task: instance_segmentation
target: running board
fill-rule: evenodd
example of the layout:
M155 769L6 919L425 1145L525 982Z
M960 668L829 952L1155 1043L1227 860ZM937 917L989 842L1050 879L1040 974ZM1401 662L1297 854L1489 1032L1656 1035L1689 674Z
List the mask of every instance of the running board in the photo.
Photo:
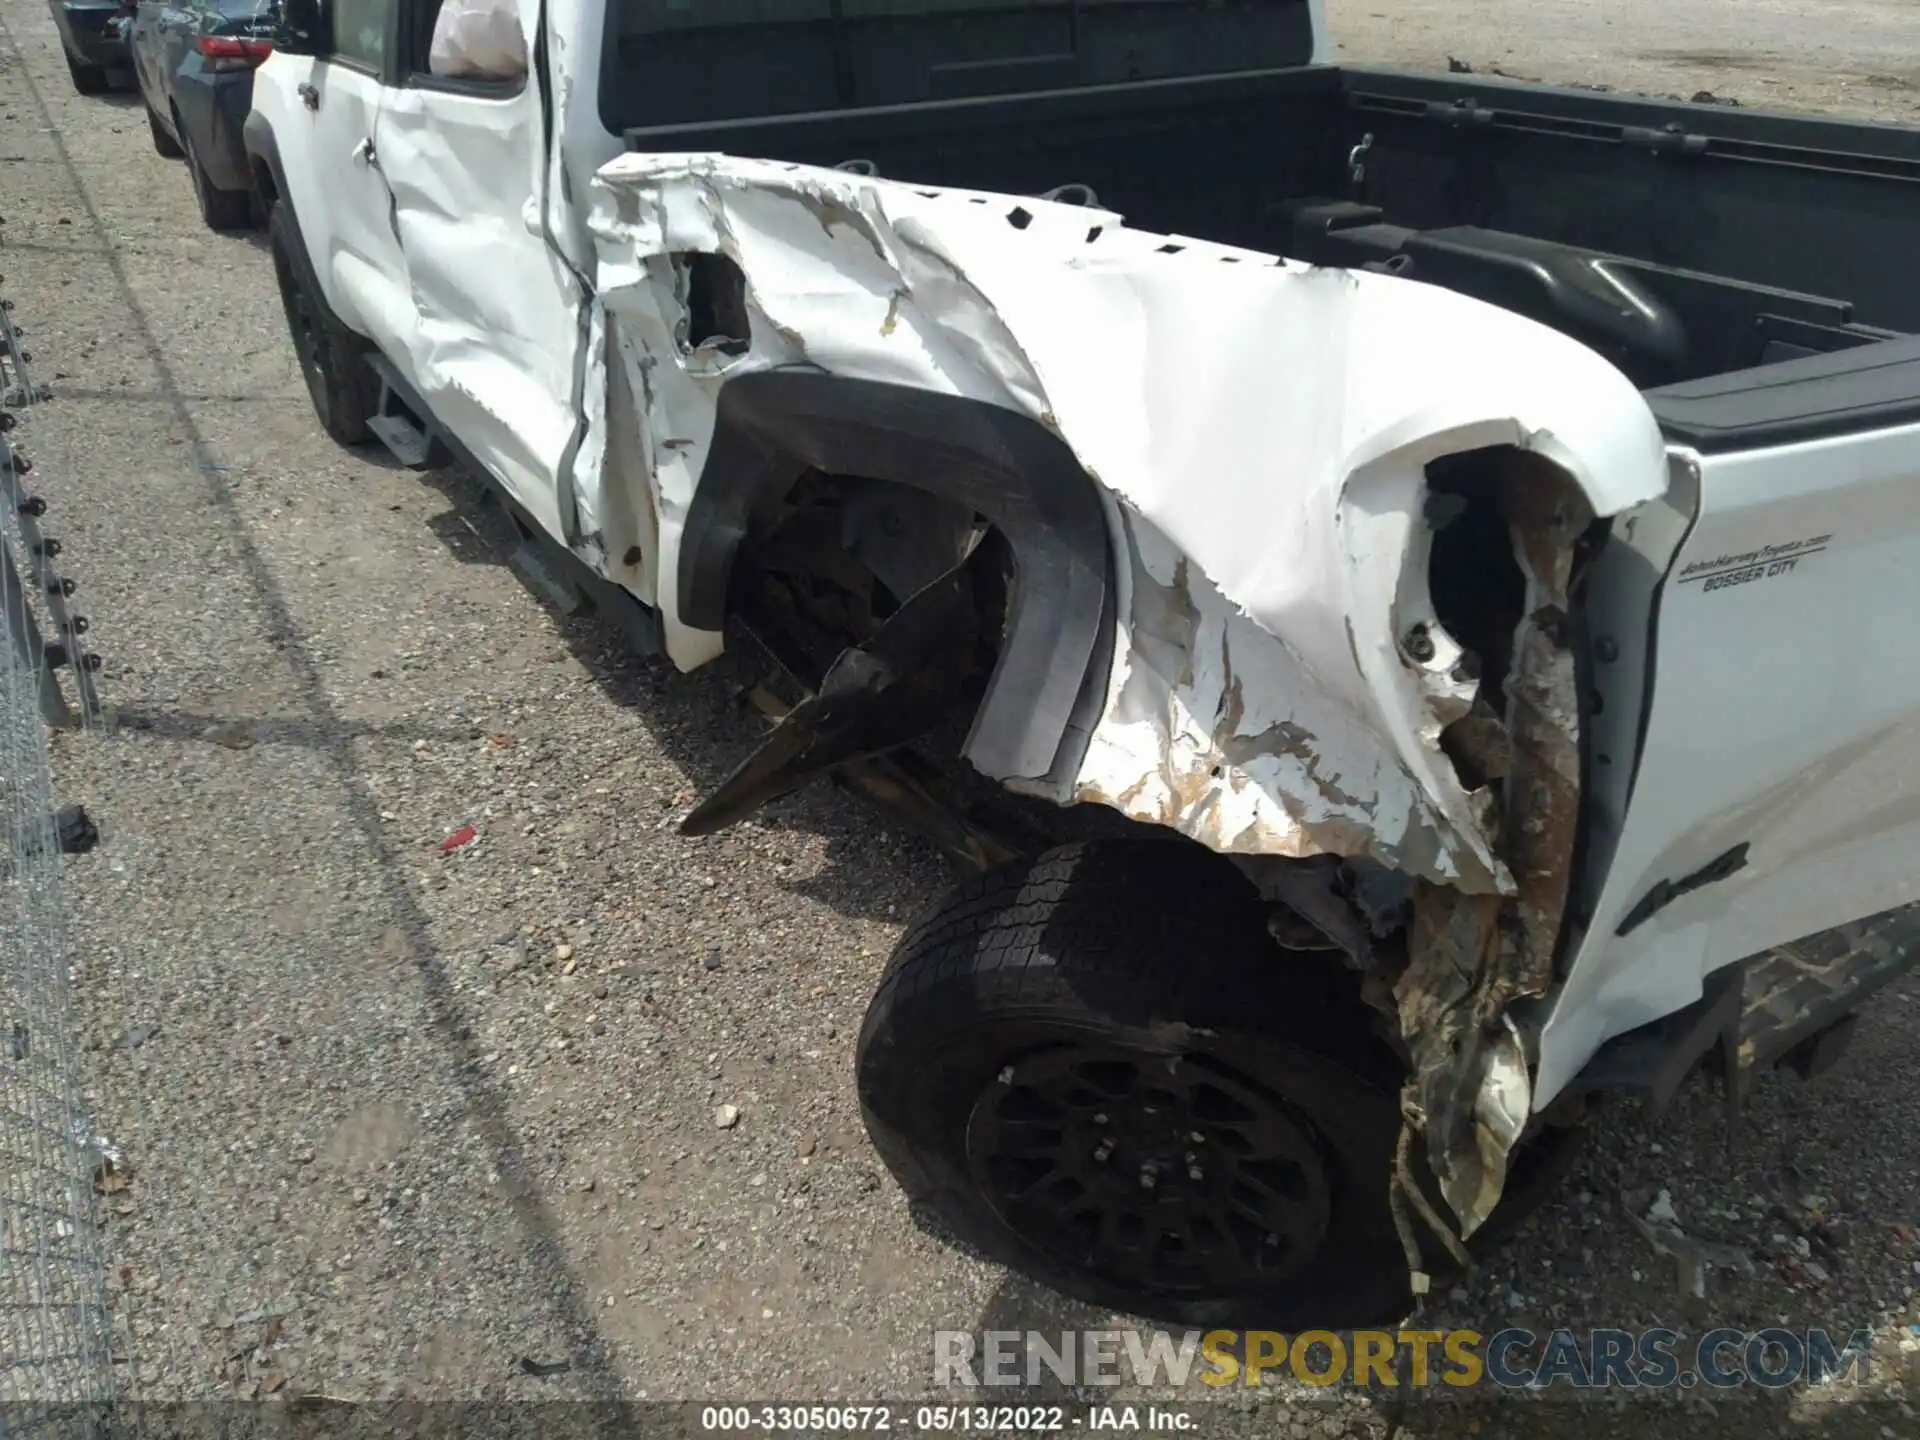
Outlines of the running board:
M633 653L647 659L665 654L664 630L659 612L595 571L582 559L544 531L473 454L431 420L427 406L380 354L365 357L380 385L379 413L368 416L368 426L403 464L415 469L458 465L510 519L522 542L506 555L508 565L535 596L568 618L592 611L612 621Z
M1659 1109L1666 1105L1689 1074L1702 1067L1720 1072L1726 1081L1730 1103L1736 1111L1759 1072L1783 1065L1809 1079L1827 1069L1843 1054L1864 1005L1920 962L1920 903L1830 929L1717 969L1706 977L1700 999L1679 1011L1607 1041L1567 1087L1568 1094L1637 1090Z
M529 539L513 551L509 558L509 564L525 584L557 612L566 617L577 616L592 608L588 597L563 572L548 563L548 549Z
M1920 905L1910 905L1776 947L1746 963L1743 1009L1735 1052L1736 1073L1743 1079L1772 1064L1787 1063L1809 1077L1836 1060L1861 1006L1920 962Z
M367 417L367 427L403 465L415 470L436 468L451 461L451 455L409 407L396 383L396 376L384 357L372 353L365 359L379 381L379 398L374 412Z

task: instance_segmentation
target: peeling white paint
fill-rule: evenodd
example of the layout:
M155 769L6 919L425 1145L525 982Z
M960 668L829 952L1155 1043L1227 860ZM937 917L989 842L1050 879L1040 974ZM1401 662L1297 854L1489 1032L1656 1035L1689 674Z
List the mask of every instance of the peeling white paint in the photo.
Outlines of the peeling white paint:
M1130 586L1106 705L1078 774L1043 790L1057 801L1098 800L1239 854L1371 854L1410 872L1472 892L1510 889L1477 796L1464 792L1438 746L1439 731L1471 703L1473 685L1449 678L1457 647L1435 626L1435 654L1416 666L1401 652L1400 636L1434 616L1426 592L1425 463L1446 454L1501 443L1536 450L1570 472L1600 516L1658 496L1666 485L1662 438L1634 386L1594 352L1538 324L1451 292L1382 275L1307 267L1199 240L1131 231L1113 214L1039 200L916 187L841 172L715 155L625 155L601 168L592 185L590 224L599 254L598 287L655 451L648 485L660 552L657 599L675 661L693 666L717 653L720 637L688 628L675 612L674 555L709 443L720 384L738 374L792 365L967 397L1019 411L1056 430L1129 518L1113 541ZM684 317L670 254L723 253L746 275L752 348L731 359L676 343ZM1165 598L1183 572L1187 610Z
M1407 773L1387 735L1368 713L1333 696L1287 641L1264 630L1234 605L1148 521L1128 509L1123 539L1133 561L1131 595L1120 631L1107 704L1074 784L1071 799L1108 804L1137 819L1179 831L1222 852L1301 857L1324 852L1367 857L1414 870L1440 869L1484 889L1505 880L1505 872L1479 842L1484 829L1480 798L1458 795L1459 815L1452 815Z

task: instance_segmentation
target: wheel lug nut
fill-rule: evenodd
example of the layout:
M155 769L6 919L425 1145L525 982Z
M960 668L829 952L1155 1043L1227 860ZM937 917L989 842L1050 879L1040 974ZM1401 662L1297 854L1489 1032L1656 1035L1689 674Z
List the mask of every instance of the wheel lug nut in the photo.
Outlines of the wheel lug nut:
M1202 1132L1196 1130L1190 1132L1189 1139L1195 1143L1203 1143L1205 1138Z
M1108 1121L1108 1114L1101 1112L1094 1115L1093 1120L1096 1125L1105 1125Z
M1196 1164L1188 1166L1188 1174L1190 1178L1196 1181L1202 1180L1204 1176L1202 1168Z
M1142 1168L1139 1178L1142 1188L1151 1189L1157 1185L1157 1174L1151 1166Z
M1093 1159L1098 1163L1105 1163L1110 1157L1113 1152L1114 1146L1112 1140L1103 1140L1093 1153Z

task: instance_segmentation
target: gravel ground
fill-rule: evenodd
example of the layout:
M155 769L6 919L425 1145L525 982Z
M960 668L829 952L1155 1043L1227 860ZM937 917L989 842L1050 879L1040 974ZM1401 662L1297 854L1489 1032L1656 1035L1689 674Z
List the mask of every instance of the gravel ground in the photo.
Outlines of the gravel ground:
M870 1399L927 1393L933 1328L1056 1330L1105 1320L967 1256L917 1225L865 1142L852 1092L851 1041L899 924L947 883L943 863L851 799L819 788L713 840L680 839L670 823L760 732L734 661L692 678L625 658L606 631L546 612L505 569L502 521L458 475L418 475L330 445L311 419L261 242L205 231L180 168L153 155L137 99L74 95L40 0L0 0L0 269L55 398L24 427L120 713L113 733L58 739L61 797L88 805L106 838L68 870L96 1099L134 1179L106 1203L140 1392L149 1396ZM1920 1108L1908 1086L1920 1037L1920 983L1876 1006L1843 1068L1815 1084L1763 1082L1731 1144L1715 1093L1699 1088L1663 1118L1615 1106L1565 1192L1493 1263L1431 1306L1433 1325L1819 1324L1905 1335L1920 1258ZM1890 2L1592 7L1555 0L1337 0L1334 25L1344 58L1432 69L1456 55L1478 69L1915 119L1920 9ZM1894 1359L1874 1371L1885 1398L1835 1413L1722 1404L1448 1405L1412 1412L1410 1434L1754 1434L1757 1421L1821 1434L1920 1435ZM1666 1189L1686 1225L1753 1246L1757 1270L1690 1304L1619 1208L1621 1192ZM1383 1434L1386 1409L1366 1394L1270 1388L1208 1405L1201 1433ZM479 838L447 857L440 842L470 824Z
M1747 106L1831 113L1852 118L1913 124L1920 121L1920 14L1910 0L1633 0L1623 4L1592 4L1585 0L1325 0L1330 34L1344 63L1445 71L1450 59L1521 78L1687 97L1704 90Z

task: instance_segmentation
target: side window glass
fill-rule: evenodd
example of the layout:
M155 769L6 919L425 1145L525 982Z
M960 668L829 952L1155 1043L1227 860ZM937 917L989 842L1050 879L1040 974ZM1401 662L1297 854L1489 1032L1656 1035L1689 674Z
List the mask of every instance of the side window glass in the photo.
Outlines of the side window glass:
M331 9L334 54L336 58L366 66L378 72L384 69L390 23L395 0L332 0Z

